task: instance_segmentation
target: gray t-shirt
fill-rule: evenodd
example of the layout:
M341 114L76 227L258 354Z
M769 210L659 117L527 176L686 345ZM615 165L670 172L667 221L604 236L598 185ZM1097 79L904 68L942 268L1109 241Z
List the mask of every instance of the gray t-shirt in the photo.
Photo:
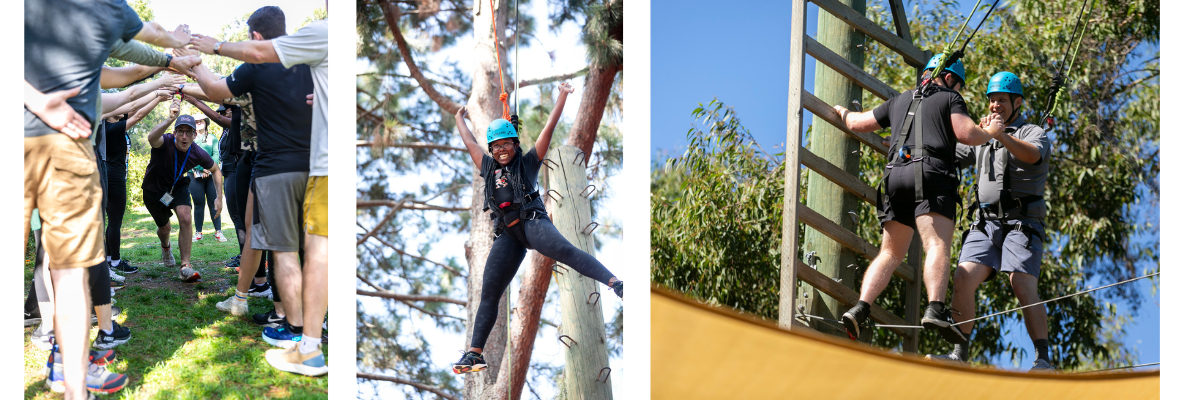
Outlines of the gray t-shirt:
M98 116L101 68L117 41L129 41L141 31L143 24L134 10L122 0L25 0L24 47L24 79L38 91L48 93L82 87L80 94L67 100L72 108L95 126L99 123ZM25 138L57 133L28 110L24 112Z
M1033 195L1044 196L1046 183L1050 167L1049 158L1051 150L1051 142L1041 127L1027 122L1024 116L1020 116L1012 123L1005 128L1005 134L1029 143L1038 149L1041 155L1038 162L1031 164L1023 162L1012 156L1000 142L994 139L982 145L973 147L960 144L956 145L956 156L960 167L975 166L978 185L978 194L980 203L999 204L1001 197L1001 190L1005 188L1004 181L1008 180L1008 188L1013 199ZM1028 204L1025 215L1020 208L1007 210L1009 218L1044 218L1047 210L1045 199ZM1015 205L1003 205L1005 209Z
M288 69L297 64L309 64L314 86L314 93L312 116L312 134L310 151L309 176L328 176L328 125L327 121L328 107L328 31L326 19L314 22L292 35L283 36L272 40L273 46L282 64Z

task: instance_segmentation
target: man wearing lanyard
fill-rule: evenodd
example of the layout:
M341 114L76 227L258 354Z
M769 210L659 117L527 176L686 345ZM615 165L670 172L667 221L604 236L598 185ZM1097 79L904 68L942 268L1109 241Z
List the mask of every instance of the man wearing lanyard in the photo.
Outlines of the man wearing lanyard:
M143 201L158 227L157 232L162 250L162 259L165 266L174 267L176 263L171 252L169 240L171 232L170 221L172 209L180 224L179 245L181 262L179 272L182 280L189 283L199 281L201 275L191 267L190 261L192 218L189 191L189 179L184 172L198 165L212 173L218 193L214 209L219 216L223 206L223 180L219 168L210 155L192 142L197 133L195 119L189 115L179 116L180 100L176 99L170 107L170 117L155 127L147 136L148 143L153 147L143 183ZM175 121L173 134L163 134L171 121Z

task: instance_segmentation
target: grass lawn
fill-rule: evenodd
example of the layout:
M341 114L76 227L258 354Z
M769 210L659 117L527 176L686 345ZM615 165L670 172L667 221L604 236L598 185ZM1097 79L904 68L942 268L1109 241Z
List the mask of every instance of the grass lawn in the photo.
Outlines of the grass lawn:
M211 221L205 221L205 238L193 245L192 264L203 277L200 283L188 284L180 282L176 269L162 265L154 222L143 206L127 209L122 229L122 256L141 269L138 273L126 275L126 288L117 291L114 304L124 310L116 321L131 329L132 339L114 349L117 354L116 362L108 367L112 372L128 374L129 382L124 389L105 398L155 399L164 398L197 399L301 398L327 398L328 380L325 376L315 378L279 371L270 366L264 357L265 351L274 347L261 339L262 329L252 323L248 316L240 317L218 310L215 305L233 294L238 276L222 264L238 250L233 227L226 212L222 219L226 243L219 243L213 238ZM40 350L29 342L29 335L36 326L25 328L24 391L26 398L43 399L62 398L45 386L45 364L49 352ZM250 297L251 314L269 311L271 305L270 298ZM178 222L173 219L172 247L178 264ZM28 259L25 266L26 291L32 276L32 260ZM95 337L97 330L94 326L89 341Z

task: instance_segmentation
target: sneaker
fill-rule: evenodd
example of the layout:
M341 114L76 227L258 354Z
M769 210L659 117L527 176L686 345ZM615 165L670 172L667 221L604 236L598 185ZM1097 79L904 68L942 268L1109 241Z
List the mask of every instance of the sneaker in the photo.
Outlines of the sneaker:
M125 284L123 281L113 280L110 279L110 288L114 290L114 291L117 290L125 288Z
M198 242L202 240L203 236L203 234L199 232L196 232L195 236L193 238L193 242Z
M277 315L273 309L267 313L253 314L252 319L256 325L271 328L277 327L284 321L283 317Z
M116 289L111 287L110 288L110 299L114 297L115 297L116 291Z
M248 312L248 302L245 300L238 300L235 294L224 301L217 303L216 306L219 310L229 312L236 316L246 315Z
M54 336L52 331L43 331L44 324L35 329L31 334L30 340L34 346L41 350L46 351L51 350L53 347Z
M109 271L110 273L110 280L120 282L124 282L126 278L123 276L117 273L110 267Z
M281 348L287 348L298 344L301 340L301 334L291 332L290 325L286 321L281 323L276 328L263 328L262 338L271 345Z
M459 374L470 372L477 372L487 368L486 363L481 354L474 352L468 351L463 353L462 358L454 364L452 368L454 373Z
M251 287L248 292L248 295L252 297L260 297L262 298L271 297L273 293L270 284L265 282L260 285L252 283Z
M966 336L954 325L954 321L951 315L951 310L945 309L940 313L936 312L932 307L927 307L925 314L921 321L922 326L926 329L936 329L943 339L952 344L965 344L967 340Z
M137 273L140 269L138 267L130 265L127 260L120 260L116 266L110 266L110 269L120 273L129 274ZM174 263L173 259L172 257L171 264Z
M240 266L240 253L238 254L234 254L236 255L230 257L230 259L226 261L224 265L229 268L234 268Z
M869 317L869 308L865 307L860 304L857 304L842 315L841 321L847 334L851 340L858 340L862 331L865 327Z
M123 374L119 374L108 371L105 367L90 362L86 376L86 384L88 392L97 393L110 394L120 390L124 387L127 382L127 377ZM62 363L54 363L47 377L47 384L51 390L57 393L61 393L65 392L65 385L63 381L62 367Z
M930 354L925 356L926 360L936 361L951 362L966 363L966 361L962 359L956 353L952 352L945 355L936 355Z
M89 362L101 366L105 366L111 364L115 361L115 351L111 350L105 350L101 351L91 350L89 353ZM47 362L47 368L53 368L53 364L56 363L61 364L61 354L57 346L54 346L53 351L51 351L51 355Z
M1048 361L1043 359L1036 359L1033 366L1030 371L1052 372L1056 371L1052 364Z
M618 295L618 297L623 299L623 281L616 281L611 287L614 292Z
M299 344L297 343L286 350L276 349L268 350L265 355L266 359L271 366L279 370L309 376L317 376L326 375L328 371L324 356L320 349L308 354L301 354L299 350Z
M184 264L179 270L179 274L184 283L193 283L199 281L201 278L200 274L193 269L189 264Z
M128 341L131 337L131 333L128 328L120 326L116 321L112 321L113 329L112 334L106 334L103 330L99 330L93 343L93 347L101 349L111 349Z
M220 243L224 243L228 241L223 235L221 231L216 231L214 235L215 239Z
M173 268L175 265L175 260L171 251L171 249L168 245L168 247L161 247L162 253L162 261L164 265L169 268Z

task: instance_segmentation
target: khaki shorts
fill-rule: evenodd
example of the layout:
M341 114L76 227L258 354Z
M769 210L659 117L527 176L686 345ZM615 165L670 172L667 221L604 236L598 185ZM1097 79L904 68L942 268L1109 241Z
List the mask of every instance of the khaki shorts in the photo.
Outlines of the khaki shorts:
M49 269L87 268L104 261L102 210L102 194L97 164L90 139L75 140L58 133L36 137L24 137L24 200L25 232L29 231L29 223L33 209L38 208L42 226L42 238Z
M304 227L306 233L321 236L328 237L328 176L309 176L305 192L304 209Z

